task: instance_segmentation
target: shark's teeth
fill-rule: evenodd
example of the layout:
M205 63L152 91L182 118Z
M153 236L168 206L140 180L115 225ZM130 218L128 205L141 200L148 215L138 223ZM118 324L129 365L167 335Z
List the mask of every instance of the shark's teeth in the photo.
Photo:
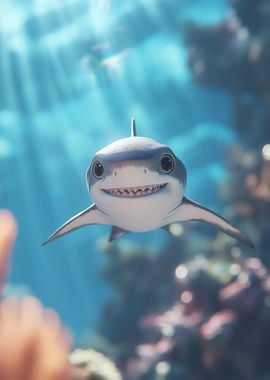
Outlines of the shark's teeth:
M103 191L113 196L122 197L139 197L155 193L163 189L167 184L168 183L162 183L164 184L149 185L137 187L119 188L107 189L103 189Z

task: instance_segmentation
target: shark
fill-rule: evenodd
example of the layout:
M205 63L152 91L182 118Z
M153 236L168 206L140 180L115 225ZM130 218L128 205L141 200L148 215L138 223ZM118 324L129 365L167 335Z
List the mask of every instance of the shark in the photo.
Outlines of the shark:
M94 224L111 226L110 242L131 232L146 232L161 228L170 231L170 225L174 223L181 223L191 221L201 221L209 224L228 235L251 247L254 246L252 240L220 215L186 197L185 193L187 178L187 171L183 163L169 147L150 138L138 136L134 117L131 121L131 132L130 137L120 139L106 146L95 154L87 171L86 177L88 190L93 201L92 205L74 216L66 222L47 239L44 244L48 243L79 228Z

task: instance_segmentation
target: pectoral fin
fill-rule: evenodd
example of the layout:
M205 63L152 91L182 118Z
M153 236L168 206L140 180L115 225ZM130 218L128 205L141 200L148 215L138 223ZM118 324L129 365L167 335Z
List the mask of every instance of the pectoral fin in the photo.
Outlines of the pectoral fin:
M205 222L214 226L223 232L236 239L251 247L255 247L254 246L253 242L246 236L233 226L226 220L222 217L210 210L184 197L182 204L173 212L173 221L201 221Z
M44 245L61 236L81 227L91 224L110 224L107 215L98 209L94 203L91 206L73 217L64 224L51 235L43 244Z
M116 226L113 226L111 231L111 235L110 236L109 241L113 241L116 240L116 239L121 237L128 233L128 231L126 231Z

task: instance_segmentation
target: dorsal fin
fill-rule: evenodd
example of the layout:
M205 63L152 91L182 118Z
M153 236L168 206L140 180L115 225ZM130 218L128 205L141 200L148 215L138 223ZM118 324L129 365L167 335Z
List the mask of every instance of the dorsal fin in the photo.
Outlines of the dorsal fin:
M132 118L131 121L131 137L135 137L137 136L136 127L135 118Z

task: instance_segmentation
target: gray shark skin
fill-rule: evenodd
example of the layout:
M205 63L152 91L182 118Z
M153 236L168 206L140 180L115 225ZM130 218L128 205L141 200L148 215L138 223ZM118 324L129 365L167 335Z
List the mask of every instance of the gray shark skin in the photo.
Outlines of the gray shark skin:
M170 224L179 222L196 221L203 221L215 227L221 231L249 246L254 247L252 241L235 227L222 217L203 206L189 199L184 195L186 186L186 170L184 164L175 155L170 148L151 139L137 136L135 122L132 118L131 127L131 136L114 142L106 146L95 154L87 171L87 184L90 195L94 202L91 206L74 216L53 233L44 244L84 226L94 224L111 225L112 229L109 240L112 241L130 232L144 232L162 228L167 230Z

